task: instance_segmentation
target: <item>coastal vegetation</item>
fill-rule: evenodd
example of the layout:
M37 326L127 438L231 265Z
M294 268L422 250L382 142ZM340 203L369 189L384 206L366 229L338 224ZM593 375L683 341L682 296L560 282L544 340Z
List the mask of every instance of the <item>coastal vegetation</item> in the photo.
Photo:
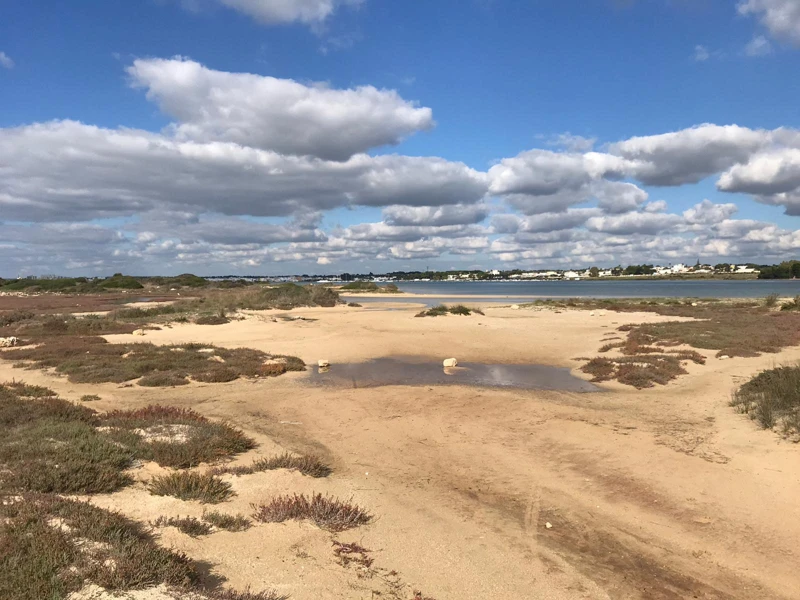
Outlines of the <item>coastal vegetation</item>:
M194 500L204 503L215 504L223 502L231 497L233 493L231 484L211 474L204 474L188 471L179 471L166 475L153 477L146 488L152 495L171 496L183 500Z
M331 475L332 469L320 459L314 456L299 456L287 453L272 457L259 459L249 465L215 467L211 472L216 475L230 474L237 476L252 474L258 472L281 469L297 471L304 475L316 478L323 478Z
M309 497L303 494L287 495L275 497L270 502L254 507L253 519L260 522L283 522L289 520L309 520L322 529L332 532L340 532L369 523L374 518L368 511L348 501L342 501L335 498L317 493Z
M101 337L72 337L45 339L36 345L13 348L3 353L2 358L24 363L27 368L52 369L76 383L121 383L137 380L139 385L150 387L185 385L189 379L204 383L227 382L243 377L254 378L280 375L288 371L305 371L305 364L299 358L274 355L247 348L230 349L195 343L165 346L142 342L134 343L111 344Z
M428 309L424 310L415 315L417 317L432 317L445 316L449 314L464 316L469 316L474 313L480 315L484 315L482 310L475 308L470 308L463 305L455 305L451 306L439 305Z
M783 434L800 442L800 365L778 367L763 371L741 386L733 395L731 405L740 412L749 416L765 429L777 429Z

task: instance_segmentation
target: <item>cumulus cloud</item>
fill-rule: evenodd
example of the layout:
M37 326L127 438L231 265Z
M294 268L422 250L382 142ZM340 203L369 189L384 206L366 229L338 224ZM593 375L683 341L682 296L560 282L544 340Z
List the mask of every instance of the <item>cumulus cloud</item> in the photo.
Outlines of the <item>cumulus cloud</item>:
M609 152L629 160L627 173L647 185L664 186L674 186L697 182L747 159L751 154L770 143L770 133L763 130L755 130L734 125L724 126L705 124L683 130L664 134L633 138L609 145Z
M683 212L683 216L687 223L691 224L708 225L719 223L729 218L738 211L738 207L734 204L730 203L724 204L716 204L707 199Z
M642 234L654 235L659 234L681 223L681 219L677 215L669 214L640 212L620 215L613 215L593 217L587 221L587 228L592 231L621 235Z
M339 206L408 204L417 206L471 203L481 199L487 190L486 176L460 163L452 163L443 159L389 155L375 157L359 154L342 163L307 157L288 156L225 142L180 142L164 136L136 130L111 130L69 121L58 121L0 130L0 162L3 176L0 180L0 208L4 218L19 220L86 220L101 217L129 215L157 208L163 209L216 212L229 215L281 216L303 211L328 210Z
M4 52L0 51L0 67L7 69L11 69L15 67L15 62Z
M331 160L344 160L375 147L397 144L412 133L431 129L434 125L432 111L400 97L396 91L364 86L351 89L333 89L324 84L304 84L291 80L244 73L234 73L212 70L196 62L181 57L170 59L137 59L128 70L133 86L146 89L148 99L157 102L161 110L177 120L169 129L177 139L203 142L228 141L251 147L288 154L309 155Z
M744 15L755 15L774 37L800 45L800 4L795 0L743 0L738 5L739 12Z
M391 206L383 210L384 221L389 225L396 226L418 226L422 225L437 226L472 224L479 223L487 218L489 211L489 207L483 204L473 205L427 206Z

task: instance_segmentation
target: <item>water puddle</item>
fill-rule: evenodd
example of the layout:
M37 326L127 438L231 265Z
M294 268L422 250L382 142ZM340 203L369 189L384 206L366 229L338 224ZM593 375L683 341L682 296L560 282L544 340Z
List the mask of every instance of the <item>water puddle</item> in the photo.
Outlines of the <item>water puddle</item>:
M381 358L361 363L333 364L328 368L312 367L308 379L317 384L352 387L357 388L396 385L468 385L488 387L566 391L584 393L601 391L598 387L571 374L570 369L539 365L460 363L456 368L443 368L440 362L401 358Z

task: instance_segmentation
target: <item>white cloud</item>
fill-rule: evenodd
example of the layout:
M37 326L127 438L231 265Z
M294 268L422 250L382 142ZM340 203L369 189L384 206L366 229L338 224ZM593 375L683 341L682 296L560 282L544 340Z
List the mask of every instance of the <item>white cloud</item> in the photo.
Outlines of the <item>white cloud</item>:
M177 120L169 130L178 139L204 142L225 141L286 154L311 155L331 160L345 160L358 153L377 147L396 144L415 132L431 129L434 125L432 110L403 99L394 90L380 90L370 86L339 90L323 84L303 84L295 81L252 74L215 71L193 61L179 57L171 59L137 59L128 70L133 86L147 89L147 98L157 102L162 111Z
M297 22L314 26L319 26L332 16L339 7L348 5L355 6L361 4L363 0L207 0L210 2L214 2L248 16L260 23L267 25L285 24ZM184 7L195 12L201 8L201 0L181 0Z
M630 161L628 174L648 185L673 186L697 182L747 159L751 154L770 143L770 132L745 128L735 125L723 126L705 124L680 131L657 135L633 138L610 145L609 151Z
M708 61L711 55L707 47L700 45L696 45L694 53L694 60L698 62L703 62Z
M683 212L683 216L686 221L691 224L710 225L722 222L729 218L738 211L738 207L734 204L729 203L725 204L716 204L707 199Z
M477 202L487 190L486 176L463 165L435 157L377 156L357 155L342 163L306 157L289 156L223 142L200 143L175 141L164 136L133 130L109 130L70 121L58 121L0 130L0 162L3 166L3 176L0 180L0 211L5 219L28 220L80 220L133 214L154 209L209 211L232 215L277 216L356 205L385 206L400 204L423 206Z
M773 52L772 44L763 36L756 36L746 45L744 51L746 56L753 57L761 57L769 55Z
M15 62L4 52L0 51L0 67L7 69L11 69L15 67Z
M419 226L424 225L437 226L471 224L480 223L489 215L489 207L480 203L473 205L425 206L405 206L401 205L389 207L383 210L384 221L389 225L398 226Z
M800 44L800 4L795 0L742 0L738 6L739 12L744 15L756 15L775 38L789 41L795 44Z
M660 234L681 223L681 218L672 214L639 212L616 215L593 217L587 221L587 228L592 231L621 235L642 234L653 235Z

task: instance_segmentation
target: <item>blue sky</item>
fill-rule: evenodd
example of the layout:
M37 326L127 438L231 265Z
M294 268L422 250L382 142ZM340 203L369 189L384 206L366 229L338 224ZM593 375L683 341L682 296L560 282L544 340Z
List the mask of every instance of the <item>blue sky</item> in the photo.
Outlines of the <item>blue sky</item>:
M800 141L797 106L800 89L800 4L794 0L581 0L433 0L424 3L377 0L159 0L40 2L6 3L0 23L0 199L0 277L49 272L84 274L127 272L270 273L368 271L432 268L537 268L696 260L773 262L799 256Z

